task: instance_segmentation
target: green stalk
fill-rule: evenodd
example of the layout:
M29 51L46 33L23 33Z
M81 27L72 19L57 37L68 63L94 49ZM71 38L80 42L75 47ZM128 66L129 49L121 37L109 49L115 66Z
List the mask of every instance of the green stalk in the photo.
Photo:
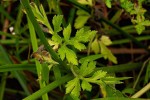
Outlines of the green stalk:
M14 29L16 34L19 35L20 35L20 31L21 27L20 28L21 24L23 15L22 9L22 5L18 5L20 6L17 8L19 8L17 18L15 22L15 24Z
M35 64L4 64L6 65L1 65L0 68L0 72L6 72L11 71L24 70L35 70Z
M19 82L24 91L25 91L26 95L29 95L30 93L27 87L26 88L27 85L25 79L24 81L24 77L23 79L21 75L23 74L18 73L20 72L15 71L11 73L16 77L16 78ZM9 57L6 52L0 44L0 52L3 52L1 53L0 54L0 56L1 60L0 61L2 61L4 61L0 63L7 65L8 64L12 64L12 62L9 58ZM10 67L10 69L11 69L11 68ZM3 84L3 86L4 86L4 85ZM1 90L1 92L2 92L2 91Z
M45 87L44 87L31 95L23 99L24 100L33 100L37 99L42 95L48 92L61 85L62 84L63 84L69 81L73 78L73 76L69 74L66 75L51 83Z
M16 77L19 82L24 91L25 91L26 95L30 95L30 92L27 87L27 81L26 81L24 76L22 75L23 74L18 71L16 71L12 72L14 71L10 72L15 76L15 79Z
M112 45L116 45L125 43L129 43L131 41L128 39L119 39L121 40L116 40L112 41ZM146 36L135 37L138 41L149 40L150 40L150 38L147 34Z
M148 63L150 59L147 59L143 64L137 77L136 78L136 79L133 85L133 89L136 89L136 87L141 77L142 73L143 73L147 63Z
M73 26L74 16L75 18L76 9L75 8L71 8L68 18L67 25L70 24L72 26Z
M117 73L131 71L137 69L139 69L142 65L142 63L126 63L128 64L123 64L111 66L104 67L96 68L95 71L100 70L106 71L110 73Z
M7 73L3 73L2 76L0 86L1 87L0 90L0 100L3 100L5 89L7 78L8 73L6 72Z
M31 39L31 41L34 53L36 50L37 52L38 47L38 43L36 38L36 34L33 26L29 18L28 17L27 15L28 22L29 28ZM39 79L41 77L42 67L42 65L36 60L35 59L36 67ZM43 80L39 80L40 88L42 88L46 86L46 83L44 82L41 81ZM48 100L48 94L47 93L43 95L42 96L43 100Z
M12 22L15 22L15 18L14 20L10 15L9 13L8 15L8 11L7 13L4 8L3 9L2 5L0 5L0 13L3 15Z

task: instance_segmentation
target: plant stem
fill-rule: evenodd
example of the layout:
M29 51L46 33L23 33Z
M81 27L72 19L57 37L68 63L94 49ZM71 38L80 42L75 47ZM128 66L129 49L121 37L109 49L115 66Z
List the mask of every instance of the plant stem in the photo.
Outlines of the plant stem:
M135 82L134 83L133 88L134 90L139 80L141 75L144 70L144 68L145 68L147 63L148 63L150 59L147 59L143 64L143 65L137 77Z
M38 48L38 43L36 38L36 34L33 26L29 18L28 19L28 15L27 17L29 28L31 40L32 45L34 53ZM38 76L39 79L41 77L42 67L42 66L36 59L35 62ZM42 88L46 86L46 83L44 82L41 81L43 80L39 80L40 88ZM43 100L48 100L48 94L47 93L43 95L42 96Z
M31 95L23 99L24 100L34 100L38 98L42 95L48 92L61 85L61 84L65 84L63 83L67 82L73 78L73 76L69 74L66 75L55 81L51 83L45 87L44 87Z
M144 94L146 91L150 90L150 84L149 82L146 86L136 93L130 98L137 98Z

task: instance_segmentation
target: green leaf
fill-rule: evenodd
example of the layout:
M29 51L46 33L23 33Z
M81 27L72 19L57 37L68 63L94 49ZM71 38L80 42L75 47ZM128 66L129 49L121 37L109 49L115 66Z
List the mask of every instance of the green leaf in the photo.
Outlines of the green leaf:
M117 90L113 87L110 85L106 85L105 87L106 93L106 97L117 97L115 98L119 97L124 97L122 93L121 92ZM118 100L120 100L119 98ZM115 99L115 100L116 100L117 99ZM121 98L121 100L122 100L122 99ZM124 100L124 99L123 98L123 100Z
M104 43L100 41L99 44L100 42L101 52L105 59L107 59L107 58L111 61L116 64L117 63L117 59L116 58L111 52L104 44Z
M124 1L122 0L121 7L125 9L127 12L131 12L134 8L134 5L131 1L125 0Z
M135 89L131 88L126 88L121 92L124 94L129 93L127 94L133 95L131 94L135 93Z
M43 83L45 81L48 85L49 79L49 71L48 64L44 63L42 65L42 71L41 74Z
M79 31L78 29L75 36L78 41L82 41L83 38L84 40L84 28L81 28ZM86 40L87 42L87 39Z
M101 38L101 43L102 41L104 45L105 44L107 46L112 44L112 42L108 36L102 35Z
M71 63L75 65L78 65L77 58L77 57L74 51L68 48L66 48L66 52L64 53L66 53L66 57L69 63Z
M54 32L56 33L61 31L62 29L61 25L62 23L63 16L61 15L57 15L56 17L56 14L53 18L52 22L54 27Z
M63 34L65 40L69 40L71 33L71 25L69 24L65 29L64 27Z
M88 62L96 60L103 57L103 55L101 54L97 54L95 55L90 55L80 59L79 62L80 63L84 63L85 61L89 61Z
M135 25L136 31L137 31L139 35L145 30L145 26L150 26L150 21L148 20L143 21L136 24L138 25Z
M80 71L79 69L81 75L83 75L85 73L84 70L85 72L88 64L88 61L85 61L85 63L84 61L80 67Z
M75 78L74 79L68 82L67 81L66 90L66 94L70 93L74 88L76 84L76 83L78 80L79 79Z
M150 20L146 20L140 23L145 26L150 26Z
M40 11L39 10L35 3L31 3L31 5L30 6L34 14L34 15L37 19L39 21L44 24L44 18Z
M62 46L58 49L58 54L59 54L61 59L64 60L65 56L65 51L66 53L65 48L66 47Z
M107 84L121 84L122 82L118 79L114 77L110 76L107 77L103 78L105 79L101 79Z
M92 6L92 0L77 0L77 2L82 3L80 4Z
M78 29L82 28L90 17L91 16L78 16L75 21L74 27L77 29Z
M107 72L100 70L99 70L95 72L92 76L88 78L84 78L86 81L94 83L99 84L102 82L101 79L106 77Z
M130 79L132 77L122 77L118 78L110 76L108 76L102 79L106 84L118 84L122 83L121 80Z
M139 35L145 30L145 26L138 24L135 26L137 32Z
M75 20L74 28L75 27L77 29L82 28L87 21L90 17L90 14L86 12L83 10L78 10L77 13L78 16Z
M71 63L75 65L78 65L77 58L77 57L74 51L65 46L62 46L58 51L59 54L61 59L63 60L66 56L66 60L67 59L69 63Z
M113 0L105 0L106 6L109 8L111 8L111 1Z
M52 39L53 41L58 43L61 44L62 43L62 39L59 35L55 33L54 35L53 33Z
M34 14L35 18L36 16L37 21L38 21L47 27L49 32L50 32L52 35L53 31L50 25L47 17L43 7L41 4L38 9L38 7L37 7L35 3L32 2L30 5Z
M77 9L77 15L84 15L86 16L91 15L89 13L83 10L79 9L78 11Z
M96 62L93 61L89 62L86 61L84 62L83 63L80 67L80 74L84 77L92 73L94 70L96 66Z
M106 76L107 72L100 70L98 71L96 71L91 78L94 80L100 79Z
M74 79L68 82L66 86L66 94L70 93L71 95L72 97L73 95L73 99L75 97L79 97L81 89L80 86L80 80L78 78L74 78Z
M148 83L148 82L150 78L150 61L149 61L146 69L146 73L144 81L144 84Z
M92 89L92 85L88 82L84 80L82 80L82 82L81 86L83 90L91 91Z
M81 51L82 50L86 49L86 46L83 44L76 41L75 40L73 44L75 48Z
M77 31L75 37L73 39L80 42L87 42L94 37L97 31L90 31L92 30L85 31L84 27L83 29L82 27L81 29Z
M91 48L94 52L94 53L98 54L100 51L99 43L97 39L96 39L92 42L91 47Z

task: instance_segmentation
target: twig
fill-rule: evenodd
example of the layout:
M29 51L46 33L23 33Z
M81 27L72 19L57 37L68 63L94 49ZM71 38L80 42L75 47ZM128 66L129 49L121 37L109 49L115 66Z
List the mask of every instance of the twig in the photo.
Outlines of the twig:
M134 90L138 82L143 71L146 66L146 65L149 61L150 59L147 59L143 64L143 65L139 73L133 86L133 88Z

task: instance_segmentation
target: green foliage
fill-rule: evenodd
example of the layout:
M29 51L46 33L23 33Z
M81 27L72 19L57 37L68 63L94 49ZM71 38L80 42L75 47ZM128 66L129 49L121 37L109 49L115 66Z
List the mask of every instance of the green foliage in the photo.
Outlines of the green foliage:
M117 59L116 58L106 46L113 44L112 43L110 39L109 38L109 37L102 35L100 41L96 38L92 43L91 45L91 49L97 54L97 53L101 52L101 53L105 59L107 59L111 61L116 64L117 63Z
M127 94L127 93L131 95L136 91L132 88L127 88L122 91L123 94Z
M91 61L91 62L86 61L84 62L83 63L80 67L80 70L79 71L80 75L84 77L92 73L94 70L96 66L96 62Z
M91 47L91 49L97 54L100 52L100 48L99 43L97 38L92 42Z
M57 15L59 16L54 16L52 21L54 29L54 33L57 34L58 31L59 33L62 29L61 25L63 17L62 15Z
M82 3L80 4L92 6L93 2L93 0L77 0L77 2Z
M79 68L77 67L79 66L72 66L72 73L74 74L75 78L68 82L66 86L66 94L70 93L73 98L79 98L79 96L81 89L84 90L91 91L92 87L91 83L93 83L99 85L104 88L106 90L106 87L104 87L103 86L102 84L106 84L104 85L107 86L109 84L117 84L121 83L120 80L128 79L124 77L125 78L117 78L110 76L107 75L107 72L100 70L99 70L95 72L94 71L96 67L96 63L97 62L93 61L84 60L83 64L82 62Z
M53 33L52 35L52 39L48 41L53 44L49 44L55 46L60 45L60 47L58 49L58 53L62 61L63 60L66 58L68 61L68 62L73 64L76 65L78 64L77 57L75 53L72 49L69 48L69 46L72 46L77 49L81 51L82 50L86 49L86 46L82 43L85 43L89 41L95 36L96 32L96 31L87 30L83 28L77 31L74 37L70 37L71 35L71 27L70 23L65 29L64 27L63 33L63 37L60 36L59 33L60 32L62 31L62 27L61 26L63 17L62 15L58 15L53 17L52 22L54 28L52 32ZM42 22L41 20L46 18L37 17L37 20ZM38 9L35 5L35 8L32 9L35 9L36 8L36 13L37 11L40 15L41 14L38 10ZM44 57L46 61L46 59L48 57ZM42 12L45 14L43 10ZM39 14L35 14L36 16ZM50 59L50 56L49 57Z
M76 56L75 52L68 47L69 45L72 46L81 51L82 50L86 49L86 46L82 43L85 43L91 40L94 36L96 33L96 31L86 30L83 28L77 31L75 35L75 37L70 37L71 33L71 27L69 24L65 29L64 27L63 33L64 39L63 43L62 43L60 48L58 50L58 54L59 54L61 59L64 60L65 56L66 58L68 61L68 62L73 64L76 65L78 64L77 60L77 56ZM70 59L71 58L73 59Z
M134 5L131 1L127 0L120 0L121 4L121 5L127 12L131 12L134 7Z
M84 92L84 90L89 91L93 90L92 89L92 86L88 81L84 80L82 80L81 86L83 90Z
M89 18L90 18L90 14L86 12L83 10L77 10L77 16L78 16L75 20L74 28L75 27L77 29L79 29L83 27L86 23Z
M86 98L90 99L94 97L90 95L96 92L91 93L93 89L97 86L97 90L100 90L94 98L98 97L100 93L104 97L111 97L120 98L127 93L131 94L135 93L134 89L129 87L124 89L123 94L115 88L115 84L122 84L121 80L129 79L131 77L126 77L116 78L114 73L118 73L140 68L142 65L142 63L132 63L128 64L114 65L107 67L101 61L102 58L107 59L112 62L116 64L117 63L117 59L107 47L113 44L109 37L115 35L108 32L112 31L113 33L117 32L113 30L114 26L110 24L110 27L106 25L107 21L102 24L97 31L93 30L91 31L90 29L97 29L93 27L94 26L101 24L100 19L104 19L102 18L95 19L97 13L103 13L109 14L110 9L106 9L106 8L103 4L105 3L108 8L110 8L115 5L116 2L122 6L132 17L132 22L134 23L138 33L140 33L145 30L145 26L149 26L149 21L144 16L146 10L142 6L143 0L137 0L138 4L131 2L134 0L121 0L119 2L112 0L68 0L64 2L59 0L47 0L50 10L45 12L44 8L42 8L46 6L39 5L38 1L36 1L36 4L27 2L27 0L21 0L28 18L28 23L25 28L20 30L24 30L29 29L30 35L29 35L24 32L25 37L12 36L8 33L5 34L10 37L5 39L7 40L11 38L15 40L14 45L11 45L12 49L17 48L15 52L11 51L10 54L15 54L16 58L11 57L13 62L17 57L20 64L6 64L8 59L1 59L8 55L3 54L4 50L0 54L1 58L0 63L5 65L0 66L0 72L4 72L9 71L15 74L26 94L30 94L27 87L26 82L31 81L23 77L24 73L25 72L21 70L28 70L35 73L33 75L37 75L40 89L28 97L23 100L32 100L37 99L42 96L42 100L49 100L47 93L51 91L52 97L55 96L55 89L53 92L52 90L56 88L57 93L66 90L63 100L70 96L69 100L71 99L78 100ZM65 20L64 20L59 7L59 3L64 4L69 1L76 1L77 4L75 6L79 3L83 4L82 9L83 10L77 10L77 18L75 18L75 28L76 29L72 28L72 23L66 19L71 17L69 13L67 17L65 15ZM22 61L21 55L24 48L28 48L28 46L24 47L20 41L18 41L18 38L25 39L25 45L29 45L31 39L26 39L26 36L31 38L34 53L32 55L38 60L35 60L35 64L33 63L34 59L31 58L31 64L22 64L24 63L28 63L28 61ZM148 61L144 83L144 84L148 83L149 77L149 63ZM74 22L74 19L76 8L73 8L73 15L70 9L72 22ZM118 19L122 12L119 12L114 19L112 17L113 22L117 22L117 18ZM86 9L83 9L83 7L91 8L91 13L87 13ZM44 45L42 49L38 49L38 45L42 43ZM3 95L1 91L4 93L5 88L1 88L0 91L0 95ZM132 31L133 25L132 27L122 28L124 30L130 29ZM65 23L71 23L64 26L64 21L68 21ZM17 73L15 71L22 71L23 74ZM86 27L85 25L87 22L87 25L91 24L92 28L90 26ZM7 78L2 76L2 81ZM50 3L54 4L50 8ZM50 19L53 14L55 14L53 18ZM35 33L39 33L37 38ZM104 13L102 7L100 6L104 6ZM0 41L3 44L5 40ZM75 7L73 6L65 6L66 7ZM46 34L44 30L44 29L47 29ZM0 34L5 35L1 31ZM47 14L49 14L49 18L48 19ZM90 17L93 20L89 20ZM144 79L142 77L140 81ZM126 81L127 84L130 81ZM39 38L40 40L41 43L39 43ZM21 48L23 50L18 50ZM88 22L93 21L92 23ZM43 33L41 29L43 29ZM111 16L107 17L110 18ZM129 40L127 42L125 41L126 44ZM69 5L69 3L66 4ZM62 99L62 97L59 98Z
M71 33L71 25L69 24L65 29L64 27L63 34L65 41L68 41L70 37Z
M146 17L144 15L146 11L142 6L143 1L146 1L144 0L138 0L138 3L134 3L130 1L126 0L121 0L121 4L122 8L126 10L126 11L130 13L131 16L133 16L131 21L132 21L133 24L135 24L135 27L138 34L140 34L145 30L145 26L150 26L150 21L144 18Z
M113 0L104 0L107 7L110 8L111 8L111 1Z
M82 63L86 61L93 61L103 57L103 55L101 54L97 54L93 55L90 55L86 57L80 59L79 62L80 63Z
M107 58L114 63L117 63L116 57L112 54L110 50L106 47L104 43L100 41L99 44L100 42L101 52L106 60Z
M150 61L148 61L148 64L146 69L146 73L144 81L144 84L148 83L148 81L150 78Z
M142 3L146 0L139 0L136 2L134 2L130 0L120 0L120 4L123 9L129 13L132 17L131 22L132 20L132 22L135 26L135 28L138 34L140 34L144 31L146 26L150 26L150 21L146 19L145 18L144 13L145 15L146 9L145 10L142 6ZM76 28L78 29L79 28L83 27L86 22L90 17L90 15L86 15L86 12L82 11L82 13L81 13L80 9L77 13L78 17L76 18L75 27ZM93 5L92 0L78 0L79 3L85 5L89 5L91 7ZM111 8L112 6L112 0L104 0L105 3L108 8Z
M68 82L66 86L66 94L70 93L73 99L75 99L79 97L81 89L80 86L80 82L79 78L74 78L74 79Z
M49 79L49 71L48 64L44 63L43 62L42 67L41 76L43 83L45 81L48 85Z
M37 21L38 21L47 27L50 33L53 34L53 31L50 25L46 14L42 5L38 6L40 7L38 8L35 3L31 3L31 8L34 14L34 15L37 19Z
M58 55L59 54L61 59L64 60L65 56L66 58L68 61L68 62L73 64L76 65L78 64L77 59L77 57L74 51L68 48L68 47L64 45L61 47L60 48L58 51ZM71 59L70 60L70 58L71 58Z

